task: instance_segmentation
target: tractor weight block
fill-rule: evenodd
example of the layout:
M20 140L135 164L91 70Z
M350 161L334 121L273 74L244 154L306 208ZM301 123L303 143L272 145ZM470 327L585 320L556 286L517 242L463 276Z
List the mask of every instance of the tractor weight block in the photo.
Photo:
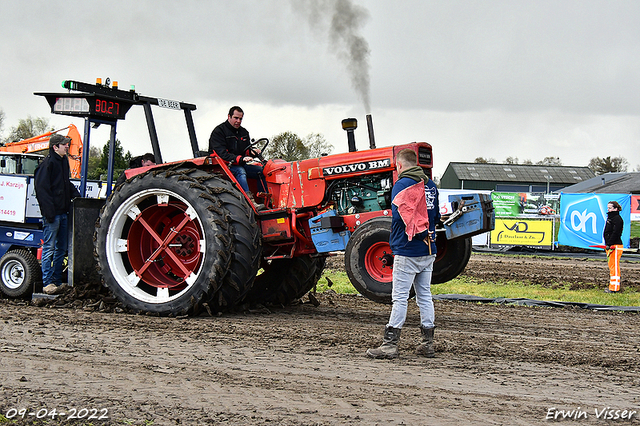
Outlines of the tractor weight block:
M350 231L344 229L344 221L341 216L337 216L336 210L330 210L322 214L309 219L309 224L312 240L318 252L322 253L345 250L348 241L350 236Z
M449 200L453 206L460 206L462 213L456 220L451 223L444 226L447 239L449 240L463 237L467 238L476 235L493 230L495 227L495 219L491 197L486 194L474 193L476 194L457 194L449 195Z
M101 280L97 274L97 265L93 253L94 249L93 240L93 235L95 228L95 224L100 214L100 210L105 203L105 199L79 198L75 198L72 203L72 216L70 232L69 275L68 274L69 284L73 285L96 279L98 284Z

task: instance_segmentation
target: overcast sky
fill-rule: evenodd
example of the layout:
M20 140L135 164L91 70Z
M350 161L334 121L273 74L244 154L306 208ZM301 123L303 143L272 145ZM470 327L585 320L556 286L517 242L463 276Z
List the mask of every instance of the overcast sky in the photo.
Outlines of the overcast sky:
M0 6L0 108L5 112L4 135L25 116L48 117L56 129L72 123L82 129L82 119L51 115L47 101L32 93L62 91L61 82L66 79L93 83L97 77L110 78L127 90L131 84L143 95L195 103L194 119L200 146L205 150L211 129L224 120L230 105L239 104L245 111L244 125L256 139L291 130L301 136L320 132L341 153L348 149L340 121L350 116L360 120L356 136L358 149L368 149L365 114L372 113L378 147L423 140L433 145L435 176L441 176L449 162L472 162L477 157L493 158L500 162L509 157L536 162L548 156L559 157L564 165L586 166L592 157L623 156L629 161L629 172L640 167L640 2L636 0L517 1L341 0L251 0L221 1L112 0L108 2L63 0L2 0ZM164 161L189 157L190 149L182 113L156 109L158 130ZM142 109L135 107L118 126L118 138L134 156L151 150ZM110 133L104 125L92 133L92 144L103 145Z

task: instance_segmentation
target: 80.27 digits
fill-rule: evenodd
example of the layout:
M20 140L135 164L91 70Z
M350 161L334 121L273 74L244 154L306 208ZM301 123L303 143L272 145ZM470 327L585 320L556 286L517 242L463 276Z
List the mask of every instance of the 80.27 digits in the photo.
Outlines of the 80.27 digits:
M54 420L58 418L70 420L71 419L104 420L108 420L108 408L94 409L81 408L81 409L71 408L65 411L61 411L59 412L54 408L50 410L45 408L40 409L37 411L23 408L21 409L12 408L7 411L5 418L10 419L18 417L23 419L30 417L40 419L50 418Z
M112 116L119 116L119 110L120 104L117 102L110 101L99 99L95 99L95 112L101 114Z

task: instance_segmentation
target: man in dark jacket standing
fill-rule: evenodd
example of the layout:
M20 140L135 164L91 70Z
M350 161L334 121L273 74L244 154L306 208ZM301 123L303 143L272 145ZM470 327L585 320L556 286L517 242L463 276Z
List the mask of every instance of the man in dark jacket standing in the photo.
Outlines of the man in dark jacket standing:
M610 273L610 281L608 289L604 291L608 293L615 293L620 291L621 287L621 282L620 261L623 250L623 243L621 238L624 226L623 218L620 216L621 206L617 201L610 201L607 206L608 210L607 218L603 234Z
M49 154L39 166L35 174L35 187L36 195L43 218L43 230L44 238L42 258L43 291L47 294L59 294L62 290L62 271L63 261L68 249L67 221L72 199L81 195L70 181L70 170L67 156L71 139L55 133L50 139L49 144Z
M392 311L384 333L382 346L367 350L367 356L373 358L390 359L398 357L398 345L401 329L406 319L408 302L411 288L415 288L417 305L420 309L422 341L416 350L419 355L431 358L435 355L433 344L435 315L430 287L433 268L436 255L435 226L440 219L438 191L434 182L425 175L421 167L417 165L417 156L414 150L406 149L399 152L396 157L396 166L398 173L398 178L392 189L392 221L390 237L390 244L394 257L393 270Z
M258 185L258 191L263 192L266 190L262 171L262 167L254 164L247 164L254 161L254 157L261 153L258 148L248 149L251 143L248 130L241 126L244 113L242 109L238 106L233 106L229 111L227 120L213 129L209 141L209 153L215 153L230 164L230 169L244 191L253 199L253 194L250 193L247 178L257 179Z

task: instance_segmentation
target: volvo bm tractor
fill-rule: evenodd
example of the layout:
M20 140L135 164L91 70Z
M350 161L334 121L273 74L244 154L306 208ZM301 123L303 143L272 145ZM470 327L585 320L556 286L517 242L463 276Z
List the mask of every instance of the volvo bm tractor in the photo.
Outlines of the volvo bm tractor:
M145 109L153 149L158 165L126 170L127 181L113 189L99 213L94 232L94 254L103 282L122 303L132 311L174 316L196 314L205 303L210 310L223 311L245 304L287 304L303 296L314 287L322 274L327 256L344 251L345 269L354 287L363 295L378 302L391 302L393 256L389 244L391 216L391 189L397 177L395 166L397 153L404 149L414 150L425 173L431 177L433 163L432 148L429 143L419 142L376 148L371 117L367 116L370 149L357 151L354 134L356 119L342 120L350 152L296 161L262 158L269 150L269 141L263 138L253 143L260 147L266 191L258 192L257 182L249 182L250 188L264 208L258 210L231 173L228 164L217 155L199 150L191 115L195 105L145 96L106 85L65 81L62 85L70 91L63 94L45 94L54 112L73 116L73 102L86 110L82 115L87 120L112 125L112 140L115 134L115 124L132 105L142 105ZM491 201L481 194L470 194L451 199L455 212L437 228L437 256L434 268L433 284L451 280L463 271L471 255L471 236L492 230L494 219ZM162 164L150 105L184 110L194 158Z

